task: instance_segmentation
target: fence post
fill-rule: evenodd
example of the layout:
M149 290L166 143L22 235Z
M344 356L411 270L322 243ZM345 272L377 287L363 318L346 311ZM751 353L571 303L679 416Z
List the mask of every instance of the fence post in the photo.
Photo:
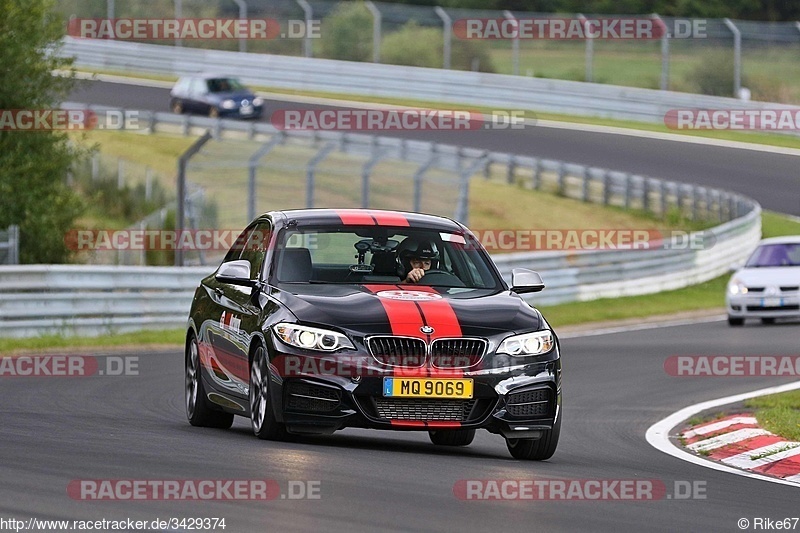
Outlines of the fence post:
M314 208L314 198L315 176L316 166L331 152L336 149L337 143L333 142L329 142L321 148L319 150L308 163L307 167L306 184L306 208Z
M153 172L149 165L145 170L145 200L149 202L152 198L153 173Z
M273 150L274 147L283 142L284 132L279 130L270 140L262 145L251 157L248 162L248 220L251 221L255 219L257 206L256 187L256 180L257 168L260 160Z
M454 218L463 224L468 226L469 210L468 204L469 200L469 184L470 178L481 166L486 165L488 161L486 152L484 154L476 160L464 170L461 171L460 177L458 201Z
M306 25L303 45L304 57L308 58L312 57L312 45L310 33L311 22L313 17L313 7L305 0L296 0L304 12L305 25Z
M654 13L650 17L657 22L662 29L661 46L661 68L660 89L665 91L668 90L669 82L669 41L670 35L666 25L658 14Z
M377 7L371 0L366 0L365 4L373 16L373 63L380 63L381 32L382 18L380 10Z
M181 19L183 15L182 14L182 0L174 0L174 15L175 19ZM175 47L182 47L182 40L176 36L175 41Z
M124 172L124 161L122 158L118 158L117 173L117 186L118 190L123 190L125 181Z
M239 20L247 20L247 6L244 0L233 0L239 8ZM240 37L239 42L239 52L246 52L247 48L247 42L244 37Z
M520 59L519 57L520 51L519 24L515 16L508 10L504 10L503 15L506 19L515 21L515 25L516 31L513 39L512 40L512 75L519 75Z
M189 160L212 138L211 131L206 131L204 135L192 144L179 158L178 164L177 187L177 200L176 229L180 238L184 229L185 221L186 191L186 170ZM175 266L183 266L184 258L183 250L180 246L176 246L175 253Z
M373 137L370 147L372 154L368 161L362 166L362 184L361 193L362 199L361 204L363 208L369 207L370 199L370 179L372 171L384 156L387 151L379 149L376 145L377 138Z
M11 225L8 229L8 243L9 247L8 256L8 264L14 265L19 264L19 226L15 225Z
M734 75L733 98L739 98L741 86L741 32L729 18L725 18L724 23L732 33L734 38Z
M97 180L99 176L99 159L100 155L99 152L93 152L91 160L91 178L93 182Z
M437 145L433 144L431 148L431 152L429 157L426 162L421 165L415 172L413 176L413 211L417 212L421 212L422 185L424 174L433 166L437 159L437 152L436 154Z
M452 19L442 7L436 5L435 10L436 14L439 16L443 23L443 69L451 69L452 43Z
M593 53L594 41L592 37L590 37L589 30L589 24L587 18L582 14L578 14L577 16L584 26L584 34L586 35L585 62L585 82L593 82Z
M666 181L662 180L660 182L660 192L661 196L660 200L661 216L662 218L666 218L667 212L667 197L668 193Z

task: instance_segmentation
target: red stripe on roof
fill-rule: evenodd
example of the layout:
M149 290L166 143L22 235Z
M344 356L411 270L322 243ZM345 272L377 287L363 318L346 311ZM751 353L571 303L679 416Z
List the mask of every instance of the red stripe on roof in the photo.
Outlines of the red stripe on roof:
M382 211L368 211L375 219L378 225L395 226L410 226L408 219L403 215L398 213Z
M340 217L342 224L347 225L376 225L376 221L367 211L359 210L338 209L333 211Z

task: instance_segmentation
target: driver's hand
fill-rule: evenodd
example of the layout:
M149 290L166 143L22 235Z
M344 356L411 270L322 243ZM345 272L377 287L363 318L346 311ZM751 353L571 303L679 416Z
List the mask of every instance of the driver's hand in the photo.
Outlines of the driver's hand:
M409 283L416 283L425 275L425 271L421 268L415 268L410 271L405 281Z

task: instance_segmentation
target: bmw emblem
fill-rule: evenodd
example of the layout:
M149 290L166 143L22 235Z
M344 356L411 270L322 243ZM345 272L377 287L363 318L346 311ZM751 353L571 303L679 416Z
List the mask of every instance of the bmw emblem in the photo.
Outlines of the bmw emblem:
M421 332L428 335L432 334L434 332L434 328L428 325L425 325L420 328L420 330Z
M241 105L245 107L249 105L249 101L247 99L243 99L241 103Z

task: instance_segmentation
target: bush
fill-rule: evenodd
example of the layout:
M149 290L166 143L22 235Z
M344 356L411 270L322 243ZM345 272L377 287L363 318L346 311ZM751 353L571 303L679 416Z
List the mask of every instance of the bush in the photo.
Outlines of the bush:
M343 3L338 6L331 15L325 18L321 28L321 37L320 48L324 58L357 61L371 61L373 52L372 47L373 17L362 1Z
M701 61L687 76L687 81L694 86L699 93L708 95L733 97L734 69L733 51L726 51L714 51L705 53ZM747 85L744 77L742 77L742 87Z
M443 64L443 53L444 47L442 30L434 27L422 27L415 21L409 21L398 30L387 35L382 41L381 50L382 59L385 63L420 67L441 68ZM478 70L484 72L495 72L486 44L469 40L460 40L454 38L452 44L451 68L461 70L472 70L472 62L477 59Z

